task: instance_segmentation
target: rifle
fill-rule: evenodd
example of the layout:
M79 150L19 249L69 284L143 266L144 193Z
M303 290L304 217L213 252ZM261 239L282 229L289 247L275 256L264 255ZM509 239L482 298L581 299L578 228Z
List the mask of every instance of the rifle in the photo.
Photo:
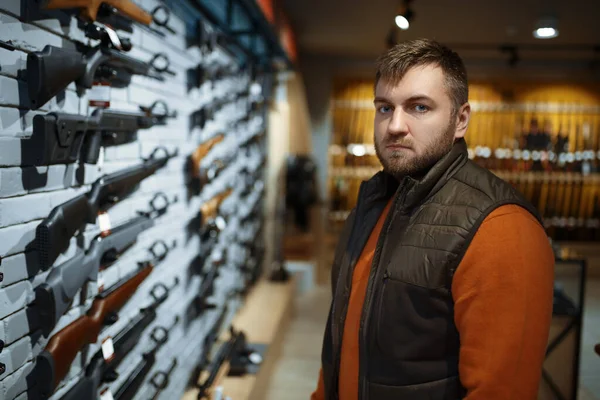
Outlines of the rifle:
M211 363L209 374L207 378L202 383L197 385L199 389L198 400L209 398L209 390L217 378L224 363L232 359L235 354L237 349L245 342L245 336L243 332L239 331L236 332L233 327L230 327L230 339L226 342L218 349L217 353Z
M114 396L114 400L128 400L133 399L144 382L146 377L156 362L156 355L158 351L167 340L168 335L165 335L165 339L161 341L156 341L156 346L150 351L143 354L142 359L136 366L125 382L118 389ZM177 365L177 359L173 359L171 366L166 372L159 372L155 374L151 381L156 388L162 386L154 383L156 377L162 374L165 376L164 387L168 386L168 377L169 375Z
M214 230L214 224L211 222L215 222L217 229L221 231L224 227L224 221L222 218L218 218L218 210L222 202L232 193L232 189L228 189L218 194L203 204L198 214L188 223L187 227L188 233L199 233L202 237L206 237L210 230Z
M203 130L205 126L208 121L214 118L215 111L214 107L205 106L200 109L193 112L190 116L190 128L198 127Z
M209 302L208 298L214 294L214 286L216 278L219 276L219 271L220 263L216 262L207 273L202 273L203 276L201 285L197 296L186 306L184 327L187 329L192 321L201 315L204 311L215 308L215 304Z
M118 319L117 311L133 296L137 289L151 273L155 267L153 261L139 262L139 270L132 273L118 284L97 296L88 312L58 332L51 338L43 352L38 356L35 368L33 373L38 384L42 398L47 398L52 394L58 385L66 376L73 361L80 350L86 345L97 342L98 336L104 325L115 323Z
M200 144L188 158L186 165L186 170L188 177L188 186L193 194L198 195L202 186L207 181L202 179L200 168L200 164L204 158L215 145L223 141L225 137L223 134L219 134Z
M75 82L79 90L92 87L94 81L108 82L117 87L124 87L128 85L133 74L144 75L160 81L164 81L163 73L175 75L173 71L169 70L169 61L165 54L157 53L149 62L144 62L124 54L121 50L126 49L130 44L124 46L119 38L111 28L105 27L100 29L104 34L100 35L101 43L94 47L90 47L78 44L75 50L69 50L49 45L45 46L42 51L30 52L27 57L27 73L28 91L33 109L37 109L67 87L71 82ZM161 66L157 65L157 61L165 64Z
M92 186L89 192L78 196L54 208L46 219L39 224L36 229L36 242L39 255L39 261L42 271L50 268L59 255L68 248L71 237L88 223L94 223L98 213L107 210L122 198L130 194L138 183L165 165L177 153L160 158L153 157L160 148L157 148L146 161L140 164L99 178Z
M166 211L166 208L152 213L143 213L139 216L117 227L107 236L100 234L93 241L87 253L80 251L70 260L52 269L45 282L36 287L35 294L34 306L40 316L41 328L45 336L49 335L62 315L66 312L74 297L87 280L96 281L101 265L114 262L127 249L136 242L138 235L154 225L154 218ZM165 245L165 253L159 261L165 257L169 249ZM154 249L158 242L151 247L152 254L156 254Z
M42 143L36 143L33 152L39 152L32 165L36 166L75 162L81 158L83 162L93 164L97 163L101 146L122 144L131 141L130 136L140 129L147 129L157 125L165 125L168 118L176 117L176 112L170 113L164 101L157 101L149 107L139 107L144 112L134 113L116 111L99 108L94 111L91 116L53 112L43 115L36 115L33 119L33 136L41 138ZM158 105L165 109L165 113L155 114L153 111Z
M112 382L117 379L119 375L116 370L128 354L137 344L143 333L150 324L155 320L157 315L156 310L168 297L168 289L163 284L159 283L151 290L151 296L155 299L152 304L142 309L115 338L113 342L114 356L107 361L101 349L94 356L86 368L85 374L80 381L67 392L60 400L69 400L92 399L97 396L100 384L104 382ZM169 328L155 327L150 336L158 344L167 337ZM166 291L160 296L156 295L155 289L159 288L161 284ZM180 320L176 315L174 325ZM160 331L163 337L157 335Z

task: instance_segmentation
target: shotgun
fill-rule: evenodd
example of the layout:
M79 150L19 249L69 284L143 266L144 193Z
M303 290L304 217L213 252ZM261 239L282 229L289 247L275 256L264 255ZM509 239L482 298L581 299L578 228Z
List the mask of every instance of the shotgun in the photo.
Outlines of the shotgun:
M91 116L53 112L43 115L36 115L33 119L33 137L40 139L39 143L32 144L34 148L30 149L35 155L32 161L32 165L37 166L77 162L80 158L84 163L96 164L98 160L101 146L121 144L131 142L133 134L140 129L147 129L159 125L166 125L167 119L176 117L176 112L169 112L165 102L157 101L149 107L140 107L143 112L135 113L116 111L99 108L94 111ZM164 108L165 112L153 113L157 106Z
M76 355L86 345L97 342L99 333L105 325L113 323L118 319L117 311L124 306L129 299L133 296L137 289L151 273L155 267L153 261L139 263L139 270L134 272L125 278L117 285L98 295L87 313L52 336L46 347L38 357L33 373L41 394L42 398L47 398L52 394L60 382L65 378Z
M54 208L48 217L39 224L36 229L36 242L39 255L39 262L42 270L48 270L60 254L68 248L70 239L88 223L94 223L99 212L105 211L121 199L130 194L138 183L166 165L169 159L177 154L167 155L161 158L156 158L155 155L160 148L157 148L147 160L140 164L99 178L92 186L89 192L78 196Z

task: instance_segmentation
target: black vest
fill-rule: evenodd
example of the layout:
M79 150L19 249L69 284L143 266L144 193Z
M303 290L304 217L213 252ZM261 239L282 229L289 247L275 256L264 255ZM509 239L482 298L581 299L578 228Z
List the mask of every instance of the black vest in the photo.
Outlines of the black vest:
M536 210L514 188L491 173L468 160L466 144L462 138L456 142L452 150L434 165L420 181L406 176L400 183L382 171L361 185L357 206L350 214L340 237L333 264L332 275L333 300L325 332L322 355L322 362L326 399L338 400L338 379L341 343L354 267L373 228L391 196L394 200L377 243L361 317L359 337L359 400L366 400L457 400L465 395L458 374L459 335L455 325L451 291L452 277L479 226L490 212L502 205L515 204L525 208L541 222Z

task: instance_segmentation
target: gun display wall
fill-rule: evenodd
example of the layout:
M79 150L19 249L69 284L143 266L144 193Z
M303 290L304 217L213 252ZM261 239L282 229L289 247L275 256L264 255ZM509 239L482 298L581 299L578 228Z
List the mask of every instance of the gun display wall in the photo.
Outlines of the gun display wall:
M600 87L551 84L494 84L474 83L469 86L472 114L466 138L470 158L509 182L525 195L538 209L544 218L548 235L557 240L579 241L600 240L600 184L598 170L600 163ZM373 83L366 81L338 82L333 101L333 132L329 155L330 221L336 226L354 206L361 182L369 178L381 168L373 147L373 122L375 111L373 104Z
M231 321L249 289L260 276L264 247L262 232L266 128L265 119L270 73L238 59L219 30L206 21L181 12L182 3L156 0L81 2L63 0L8 0L0 2L0 400L178 399L191 388L208 390L197 383L199 371L210 367L208 355L220 333L233 329ZM240 351L240 341L236 339L233 354Z

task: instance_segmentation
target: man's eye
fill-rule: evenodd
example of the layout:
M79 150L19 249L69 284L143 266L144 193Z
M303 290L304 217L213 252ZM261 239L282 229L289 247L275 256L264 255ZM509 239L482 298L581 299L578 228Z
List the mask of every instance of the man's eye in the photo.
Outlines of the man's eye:
M418 104L414 106L415 111L420 112L418 113L423 113L429 110L429 106L428 108L427 106Z
M377 111L381 113L387 113L391 111L391 107L387 106L381 106L377 108Z

